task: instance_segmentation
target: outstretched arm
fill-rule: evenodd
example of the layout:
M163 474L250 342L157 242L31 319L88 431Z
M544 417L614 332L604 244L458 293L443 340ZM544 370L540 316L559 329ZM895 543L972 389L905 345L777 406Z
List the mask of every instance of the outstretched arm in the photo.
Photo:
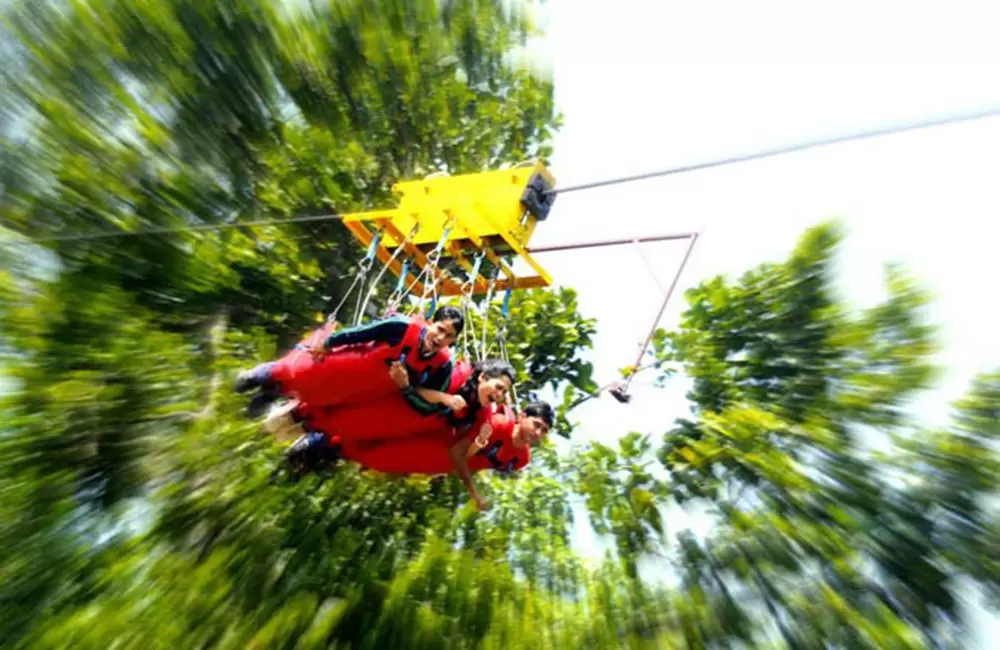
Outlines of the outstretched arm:
M393 345L398 345L402 340L410 324L409 320L404 317L393 317L354 327L335 331L322 342L323 346L328 349L345 345L351 345L370 342L383 342Z
M461 396L424 388L417 388L414 393L422 400L428 404L435 405L442 405L454 411L460 410L466 406L466 402Z
M449 449L449 454L460 478L478 507L481 511L488 508L488 504L479 494L470 469L468 465L467 454L471 441L469 438L462 438L453 444Z

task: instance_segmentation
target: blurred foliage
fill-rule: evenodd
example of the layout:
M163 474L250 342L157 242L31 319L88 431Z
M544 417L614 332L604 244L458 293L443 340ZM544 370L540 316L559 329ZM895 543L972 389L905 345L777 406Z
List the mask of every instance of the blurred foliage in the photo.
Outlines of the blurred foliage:
M978 378L948 428L925 430L904 418L907 405L933 383L934 330L924 322L925 294L900 269L890 269L883 303L857 314L835 298L831 265L841 233L832 223L808 231L787 261L762 266L733 281L718 277L691 290L680 329L654 338L655 359L692 377L691 416L652 434L628 433L612 447L590 443L563 455L540 449L537 462L513 480L487 480L491 511L479 515L454 478L389 479L346 468L281 488L268 482L278 448L241 416L241 400L227 389L237 368L281 352L342 297L360 252L335 221L95 239L75 236L313 215L385 204L393 180L438 171L473 171L548 155L547 141L558 124L550 82L515 64L515 49L535 32L528 7L490 0L353 0L319 3L250 0L38 1L7 6L0 41L0 219L0 355L12 388L3 396L0 444L0 646L15 648L670 648L778 647L909 648L962 647L959 581L977 584L1000 603L1000 524L995 497L1000 478L1000 373ZM573 290L519 292L512 301L506 339L523 395L554 388L567 398L596 389L586 360L597 323L579 314ZM606 560L593 567L574 551L579 512L611 543ZM670 512L694 501L715 515L712 531L704 538L670 526ZM488 342L496 336L501 307L488 304Z

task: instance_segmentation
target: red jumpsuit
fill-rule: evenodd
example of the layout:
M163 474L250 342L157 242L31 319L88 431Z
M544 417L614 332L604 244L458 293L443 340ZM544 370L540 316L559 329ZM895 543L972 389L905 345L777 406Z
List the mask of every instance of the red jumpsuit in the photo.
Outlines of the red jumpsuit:
M427 405L431 410L421 411L398 391L373 400L340 406L328 406L318 407L303 402L298 408L298 414L304 418L311 428L339 438L360 441L384 440L418 435L438 431L448 427L447 412L443 408ZM472 365L466 362L459 362L454 369L444 393L456 394L472 375ZM454 415L460 419L465 415L467 408Z
M371 400L399 392L388 373L388 366L391 361L402 360L409 370L418 374L435 372L450 362L451 356L449 349L443 349L426 359L421 358L420 350L426 322L419 318L408 319L396 318L378 322L368 326L334 333L332 338L339 338L349 343L332 349L320 362L311 354L306 343L314 342L318 332L313 332L297 348L275 363L271 371L271 379L278 382L284 395L313 406L338 405ZM379 328L396 333L395 340L377 340ZM329 336L329 325L322 333Z
M343 456L369 469L390 474L444 474L453 472L455 468L449 453L449 447L455 440L449 428L408 438L379 442L361 442L347 438L340 440ZM495 469L499 471L511 471L520 469L530 463L530 448L526 445L519 447L514 446L513 438L515 419L509 407L492 405L481 410L466 436L473 438L477 435L483 423L489 422L493 429L492 436L485 447L468 459L469 470Z

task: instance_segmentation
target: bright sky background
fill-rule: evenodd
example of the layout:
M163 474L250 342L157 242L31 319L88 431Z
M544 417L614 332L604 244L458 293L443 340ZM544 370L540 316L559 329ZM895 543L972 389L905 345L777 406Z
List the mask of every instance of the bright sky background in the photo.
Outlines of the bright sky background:
M1000 41L994 35L1000 12L998 3L845 2L827 3L774 2L678 2L671 0L554 0L542 9L548 35L531 50L550 67L565 125L556 138L552 168L562 186L655 170L813 139L1000 106ZM740 165L559 197L551 218L537 232L534 244L706 229L680 283L679 292L718 273L737 274L761 262L782 260L806 228L830 217L840 217L849 232L843 249L840 291L855 306L868 306L880 300L882 264L902 261L937 297L931 317L942 326L941 364L948 368L937 392L921 401L917 412L922 422L946 422L949 402L963 393L974 373L1000 367L997 285L1000 271L996 247L1000 237L1000 119L990 119L841 145ZM583 313L599 317L599 337L593 359L602 383L632 361L658 307L660 293L634 248L547 254L541 261L556 279L578 290ZM574 412L581 425L574 440L611 442L631 430L661 434L686 408L684 380L675 380L665 389L638 386L631 406L620 406L608 396ZM644 245L666 286L683 256L683 243ZM1000 621L976 607L973 623L980 648L1000 632ZM670 535L686 525L705 526L705 518L671 512ZM680 298L669 307L663 325L672 327L684 305ZM595 554L603 545L584 531L580 545Z

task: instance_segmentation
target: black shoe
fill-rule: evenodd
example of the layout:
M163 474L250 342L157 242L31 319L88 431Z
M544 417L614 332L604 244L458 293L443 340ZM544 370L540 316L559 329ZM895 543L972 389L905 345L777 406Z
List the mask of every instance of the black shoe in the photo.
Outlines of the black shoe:
M325 434L313 432L299 437L286 451L286 459L295 470L301 472L307 472L315 469L316 465L323 460L329 447Z
M341 444L337 443L329 444L329 442L323 451L322 456L324 463L334 464L343 459Z
M257 418L264 414L270 406L282 396L278 387L273 384L269 383L264 385L256 395L251 398L247 407L247 415L251 418Z
M234 388L235 392L242 394L259 387L259 381L254 377L252 375L250 371L241 371L238 375L234 384Z
M313 471L319 471L333 468L342 458L339 445L330 445L316 451L311 469Z

